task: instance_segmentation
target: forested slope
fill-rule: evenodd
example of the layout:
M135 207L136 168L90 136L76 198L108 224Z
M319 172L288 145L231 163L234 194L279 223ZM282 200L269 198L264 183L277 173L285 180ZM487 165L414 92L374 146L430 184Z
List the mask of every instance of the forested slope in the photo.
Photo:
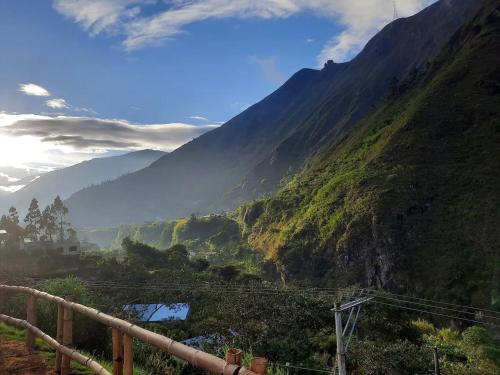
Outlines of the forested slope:
M433 63L394 87L391 96L369 116L362 121L353 133L341 140L333 142L304 172L273 197L256 201L240 208L240 217L251 244L264 252L277 263L286 280L306 279L325 284L349 284L354 282L396 290L407 289L418 291L420 295L450 296L449 300L460 300L470 295L471 302L482 306L492 301L498 281L500 238L500 198L498 191L500 184L500 33L500 5L495 1L489 0L473 20L456 33Z

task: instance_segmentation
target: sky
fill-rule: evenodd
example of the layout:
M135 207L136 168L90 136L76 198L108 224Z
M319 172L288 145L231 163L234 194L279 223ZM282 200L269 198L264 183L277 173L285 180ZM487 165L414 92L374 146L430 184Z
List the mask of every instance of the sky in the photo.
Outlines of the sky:
M146 148L170 151L225 122L276 89L301 67L319 68L329 59L339 62L351 60L373 35L394 18L394 0L36 0L0 1L0 166L47 169L63 167L94 157L113 155ZM406 17L418 12L435 0L396 0L398 17Z

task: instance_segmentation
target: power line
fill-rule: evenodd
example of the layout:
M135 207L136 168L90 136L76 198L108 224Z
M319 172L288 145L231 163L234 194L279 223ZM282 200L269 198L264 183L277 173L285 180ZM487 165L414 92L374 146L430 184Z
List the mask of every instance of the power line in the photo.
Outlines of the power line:
M331 374L332 373L332 369L318 369L306 367L299 366L287 364L282 364L274 362L269 362L269 365L279 367L296 369L305 370L314 372L327 373Z
M476 320L454 316L446 314L439 313L431 311L424 310L393 304L382 302L375 300L373 300L373 302L379 304L388 306L396 308L409 310L417 312L425 313L439 316L446 317L451 319L455 319L474 323L492 326L496 327L500 327L500 325L488 322L484 322Z
M385 291L366 290L365 292L380 295L388 295L395 296L400 298L404 298L433 303L447 306L451 306L460 308L464 308L472 310L482 311L496 314L500 314L500 312L498 311L491 310L470 306L451 303L439 301L417 297L406 295L392 293Z
M394 298L381 295L374 295L375 298L379 298L392 301L400 302L431 308L449 311L463 314L467 314L472 315L476 318L477 314L481 314L481 312L477 312L465 311L452 308L437 306L432 305L419 302L408 301L401 299ZM498 320L500 321L500 317L491 316L489 315L482 315L482 317L487 318Z
M101 289L106 288L127 290L134 289L157 291L214 291L218 292L260 295L322 295L337 294L341 292L345 293L345 289L331 288L290 288L286 289L276 287L240 285L204 283L199 282L195 283L160 284L148 285L144 283L126 283L110 281L98 282L83 281L90 288ZM353 295L358 292L364 294L371 295L388 300L421 306L428 308L456 312L454 313L473 315L482 314L483 317L498 320L500 320L500 318L495 316L485 314L485 312L496 314L500 314L496 311L469 306L455 304L416 297L379 291L355 288L350 290L348 294ZM472 310L477 312L465 311L461 309ZM423 301L428 303L418 302L414 301ZM451 306L450 308L442 306Z

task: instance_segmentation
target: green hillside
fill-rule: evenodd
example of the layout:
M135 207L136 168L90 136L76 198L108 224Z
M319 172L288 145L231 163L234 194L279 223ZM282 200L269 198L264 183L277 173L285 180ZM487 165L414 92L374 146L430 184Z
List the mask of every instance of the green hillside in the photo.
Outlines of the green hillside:
M233 210L241 204L277 190L283 178L287 178L301 169L306 161L322 147L351 131L354 125L377 105L387 93L394 78L402 79L415 68L425 66L426 62L434 58L452 34L456 32L478 4L475 0L443 0L435 3L414 16L394 21L369 41L356 58L344 63L328 62L322 70L303 69L294 74L286 83L270 95L221 126L189 142L161 158L150 166L112 181L81 190L67 200L71 222L78 227L94 228L102 226L112 226L163 219L175 219L197 213L205 214Z
M307 279L326 284L347 284L355 282L394 289L410 289L429 296L447 296L449 300L461 300L469 296L472 303L488 306L499 271L500 223L500 174L500 23L500 8L495 1L489 1L476 18L453 37L436 60L403 82L394 83L391 96L358 126L349 136L326 147L307 169L273 197L256 201L240 208L239 215L251 245L265 252L268 257L277 263L284 279Z

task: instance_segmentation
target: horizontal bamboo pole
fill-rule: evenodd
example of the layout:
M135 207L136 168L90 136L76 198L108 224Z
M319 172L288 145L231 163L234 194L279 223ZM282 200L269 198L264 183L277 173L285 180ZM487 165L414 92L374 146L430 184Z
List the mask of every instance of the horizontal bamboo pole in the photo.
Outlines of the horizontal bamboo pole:
M72 349L60 344L54 339L36 327L23 320L14 318L6 315L0 314L0 320L7 324L21 329L25 329L43 340L51 347L57 351L62 353L73 360L89 368L97 375L111 375L108 371L97 362L92 359L81 354Z
M92 308L72 302L67 301L60 297L54 296L38 290L27 287L19 286L0 285L0 291L23 293L56 303L88 317L109 327L117 329L123 333L140 340L187 362L196 367L207 371L216 375L233 375L237 374L254 375L258 374L245 368L241 368L236 365L227 363L225 360L215 356L193 348L156 333L152 332L126 321L111 316Z

